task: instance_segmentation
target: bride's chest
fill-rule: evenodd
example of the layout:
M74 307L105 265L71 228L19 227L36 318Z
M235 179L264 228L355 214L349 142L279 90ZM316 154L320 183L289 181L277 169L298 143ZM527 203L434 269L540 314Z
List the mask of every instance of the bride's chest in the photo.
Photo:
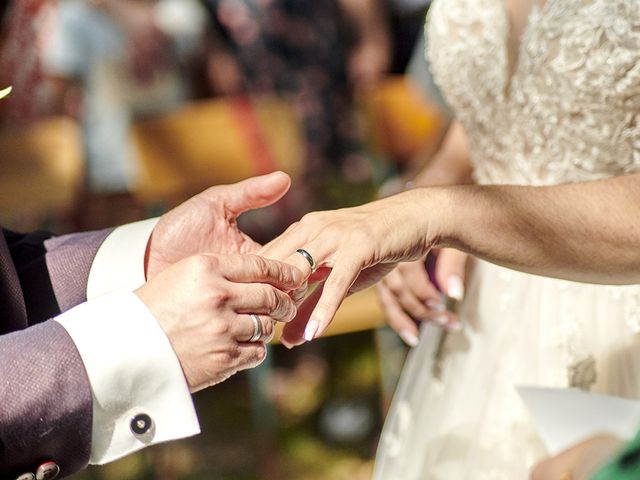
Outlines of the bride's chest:
M635 0L472 0L436 0L429 15L428 36L430 58L434 75L454 106L466 108L478 97L490 105L526 104L544 97L553 99L559 109L579 110L583 104L605 102L614 108L640 101L640 2Z

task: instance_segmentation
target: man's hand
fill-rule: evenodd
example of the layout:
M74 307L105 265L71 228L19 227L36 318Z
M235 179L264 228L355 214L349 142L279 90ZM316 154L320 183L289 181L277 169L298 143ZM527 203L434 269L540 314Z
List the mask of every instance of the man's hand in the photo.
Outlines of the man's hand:
M256 366L267 356L264 341L270 337L274 328L273 321L288 322L296 315L295 303L284 291L299 289L303 281L302 271L287 264L253 255L228 255L198 255L187 258L166 269L135 292L155 317L169 339L179 360L189 387L192 392L220 383L238 371ZM258 314L262 323L263 338L256 342L249 342L254 332L254 326L250 314Z
M244 212L273 204L289 190L290 178L284 172L275 172L268 175L252 178L235 184L212 187L182 204L161 217L153 232L148 245L146 263L146 275L148 280L172 264L188 256L203 253L251 253L256 251L260 246L237 228L237 217Z

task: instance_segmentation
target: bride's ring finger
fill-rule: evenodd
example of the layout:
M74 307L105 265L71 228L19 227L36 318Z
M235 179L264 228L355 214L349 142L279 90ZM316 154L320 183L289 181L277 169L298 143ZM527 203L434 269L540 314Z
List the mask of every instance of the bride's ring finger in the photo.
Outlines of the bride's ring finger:
M308 244L294 250L290 253L288 258L284 259L285 262L293 265L298 268L307 276L313 274L319 266L331 266L329 265L325 265L328 257L331 252L333 247L325 244L321 245L316 242L309 242Z
M311 269L311 273L314 273L317 268L316 262L315 261L312 255L306 250L302 248L297 248L296 252L303 256L308 263L309 263Z

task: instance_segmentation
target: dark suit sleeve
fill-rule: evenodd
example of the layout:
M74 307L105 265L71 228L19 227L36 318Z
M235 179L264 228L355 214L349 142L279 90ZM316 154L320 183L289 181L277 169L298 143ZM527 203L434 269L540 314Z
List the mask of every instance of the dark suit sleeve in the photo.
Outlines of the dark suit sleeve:
M20 328L0 336L0 478L14 478L26 472L35 472L38 466L45 461L54 461L61 467L61 475L68 475L85 467L90 457L92 420L92 399L90 385L80 356L73 341L61 325L48 319L86 300L86 286L91 264L99 247L110 231L93 232L56 237L40 232L22 235L4 230L4 234L11 258L2 258L2 261L13 261L20 287L8 292L1 292L3 302L22 293L26 310L26 323ZM16 324L15 319L0 318L0 324Z
M90 268L97 251L104 240L112 230L108 229L99 231L80 233L57 237L45 232L35 232L24 235L4 230L5 236L21 285L30 324L38 323L53 317L86 300L86 289Z
M87 375L75 345L63 327L55 321L48 321L19 331L0 336L0 377L2 384L0 391L0 478L14 478L26 472L35 472L39 465L47 461L53 461L58 464L64 476L86 467L90 456L92 425L92 397Z

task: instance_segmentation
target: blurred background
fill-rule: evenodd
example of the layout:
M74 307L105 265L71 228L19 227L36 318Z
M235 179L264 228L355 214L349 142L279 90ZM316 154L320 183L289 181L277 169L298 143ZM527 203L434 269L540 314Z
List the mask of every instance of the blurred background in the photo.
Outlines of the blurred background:
M285 170L293 179L291 191L277 206L241 217L242 229L264 243L309 211L357 204L400 190L437 148L450 116L432 82L423 55L423 26L429 0L14 0L0 3L0 87L13 85L12 95L0 103L0 225L16 230L48 229L58 233L101 228L158 215L210 185L229 183L275 170ZM378 436L406 351L399 340L387 328L373 291L365 291L346 301L328 337L291 351L274 344L264 365L194 396L203 432L199 437L156 447L104 467L92 468L72 478L79 479L370 479Z

